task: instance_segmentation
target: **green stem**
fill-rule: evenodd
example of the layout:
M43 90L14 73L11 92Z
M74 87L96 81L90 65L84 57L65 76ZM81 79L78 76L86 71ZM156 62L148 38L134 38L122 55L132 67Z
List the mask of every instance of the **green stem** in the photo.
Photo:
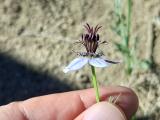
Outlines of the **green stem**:
M96 99L97 103L100 102L100 97L99 92L98 83L96 78L95 67L93 66L91 66L92 74L92 81L94 88L96 92Z
M131 4L132 0L128 0L128 9L127 22L127 37L128 41L127 39L128 43L127 41L127 48L128 46L130 37L130 33L131 23Z

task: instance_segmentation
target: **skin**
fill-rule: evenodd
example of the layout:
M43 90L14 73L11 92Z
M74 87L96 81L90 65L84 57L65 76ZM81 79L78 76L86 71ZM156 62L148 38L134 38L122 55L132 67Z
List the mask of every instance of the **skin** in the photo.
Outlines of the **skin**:
M54 94L43 96L32 98L24 101L18 102L14 102L7 105L3 106L0 107L0 120L52 120L82 120L84 116L85 111L87 110L96 103L95 98L95 93L94 89L85 89L87 90L82 90L74 91L63 93ZM121 92L121 96L118 99L116 103L119 107L125 114L128 120L137 110L138 106L138 99L136 95L131 89L123 87L117 86L119 87L101 87L100 90L101 101L105 101L109 96L118 96Z

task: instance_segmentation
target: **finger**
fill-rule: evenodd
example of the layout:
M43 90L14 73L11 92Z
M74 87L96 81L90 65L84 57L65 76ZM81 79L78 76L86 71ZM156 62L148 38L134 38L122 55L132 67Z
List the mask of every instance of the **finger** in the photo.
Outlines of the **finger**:
M101 102L96 104L95 104L88 109L86 110L78 116L75 120L127 120L127 119L123 111L118 107L114 104L112 104L108 102Z
M43 120L69 120L73 119L86 109L92 105L96 103L95 98L95 93L93 89L88 89L86 90L82 90L57 94L48 95L46 96L36 97L16 104L12 104L4 107L7 109L10 107L10 109L16 108L19 113L16 120L22 120L18 118L22 118L26 119ZM104 87L100 89L101 96L101 100L105 100L110 96L115 96L120 94L118 93L121 93L121 97L119 98L117 102L118 104L122 109L125 113L128 118L137 110L138 102L137 96L134 93L134 92L127 88L121 87ZM11 114L12 112L12 116L14 115L12 111L7 115Z
M109 87L101 88L100 94L101 92L101 101L105 101L108 100L109 97L112 96L116 98L117 97L120 95L120 96L116 102L117 106L119 106L125 114L128 119L132 117L130 116L133 116L137 110L138 108L138 98L136 94L130 89L125 87L117 86L118 87L111 86L113 87ZM85 91L86 93L85 95L82 91L82 94L80 95L85 107L85 108L89 108L92 105L96 103L95 98L95 92L93 89L93 93L92 95L88 95L90 94L90 91Z

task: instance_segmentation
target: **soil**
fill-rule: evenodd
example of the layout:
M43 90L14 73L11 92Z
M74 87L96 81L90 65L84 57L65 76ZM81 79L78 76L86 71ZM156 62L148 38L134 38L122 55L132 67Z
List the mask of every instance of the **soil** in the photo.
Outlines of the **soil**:
M120 42L120 38L113 32L111 28L113 21L113 17L114 5L113 1L101 0L63 0L65 1L57 0L0 0L0 76L0 105L3 105L13 101L22 100L35 96L58 92L62 92L77 89L81 89L91 87L90 82L90 70L87 66L82 70L68 74L64 74L62 70L70 61L77 56L71 50L79 51L80 47L72 43L77 40L81 39L81 35L84 29L83 25L87 22L94 26L98 24L103 26L100 32L101 40L107 40L109 44L105 46L100 46L100 48L109 59L123 59L121 54L115 48L114 42ZM149 70L135 69L131 76L127 76L124 71L124 63L110 67L107 69L97 69L97 76L100 84L107 85L123 85L132 88L138 95L140 103L139 104L139 110L137 113L137 119L142 120L142 119L149 120L159 120L160 112L160 56L159 52L160 48L160 0L154 0L150 1L148 0L133 1L132 12L132 27L131 34L132 38L138 38L137 51L139 59L149 59L153 62L152 66Z

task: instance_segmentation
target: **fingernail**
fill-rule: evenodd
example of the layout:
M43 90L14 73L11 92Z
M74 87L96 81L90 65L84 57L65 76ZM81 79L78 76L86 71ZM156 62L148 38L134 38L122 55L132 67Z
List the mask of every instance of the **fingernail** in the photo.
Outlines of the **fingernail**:
M83 120L127 120L122 110L114 105L108 102L102 102L98 103L92 106L86 111L84 115Z

